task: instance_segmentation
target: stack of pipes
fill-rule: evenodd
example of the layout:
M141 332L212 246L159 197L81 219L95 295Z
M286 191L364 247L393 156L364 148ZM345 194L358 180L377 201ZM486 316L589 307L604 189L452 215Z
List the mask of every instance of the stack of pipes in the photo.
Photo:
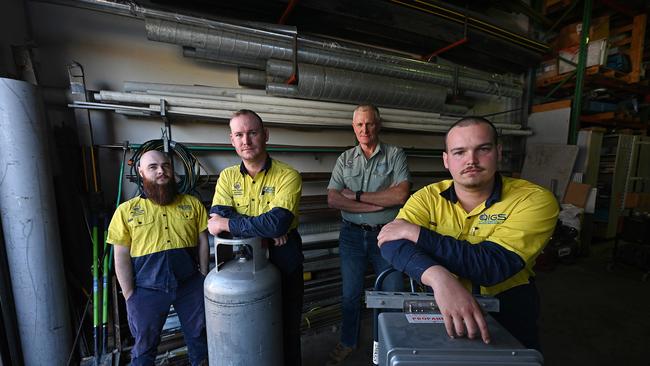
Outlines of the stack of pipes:
M160 111L162 99L166 100L166 114L224 119L229 119L234 111L241 109L255 110L265 122L290 126L326 128L348 128L355 105L351 104L316 101L266 96L263 91L252 89L211 87L135 82L130 81L125 83L125 92L119 92L102 90L94 95L95 99L104 103L123 103L112 106L118 111L128 113L128 108L155 113ZM389 108L380 108L383 128L394 130L443 133L456 121L457 117L444 116L438 113ZM531 131L521 129L521 125L509 123L498 123L494 126L504 135L530 135ZM138 107L133 105L143 105Z

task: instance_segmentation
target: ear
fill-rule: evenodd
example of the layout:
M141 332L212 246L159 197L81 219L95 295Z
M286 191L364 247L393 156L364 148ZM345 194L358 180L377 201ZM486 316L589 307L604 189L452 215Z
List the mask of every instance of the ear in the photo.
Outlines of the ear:
M229 135L230 141L232 146L236 148L235 143L233 138L233 134L231 132Z
M498 160L496 161L501 162L502 160L502 146L501 144L497 144L497 148Z
M144 175L142 170L143 170L141 165L139 165L137 169L138 173L141 178L144 178Z
M269 130L268 128L264 128L265 140L265 142L268 142L269 138Z
M448 157L447 153L443 151L442 156L444 167L447 169L449 169L448 164Z

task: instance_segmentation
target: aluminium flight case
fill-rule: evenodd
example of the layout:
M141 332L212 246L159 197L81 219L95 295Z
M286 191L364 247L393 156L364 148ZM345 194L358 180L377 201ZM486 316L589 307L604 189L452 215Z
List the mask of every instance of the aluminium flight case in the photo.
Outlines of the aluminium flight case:
M486 321L490 331L491 343L487 345L479 339L470 340L466 337L451 339L447 334L443 323L410 323L405 313L386 312L379 314L378 327L378 357L380 366L388 366L471 365L479 366L484 365L523 365L538 366L543 364L543 357L537 350L526 349L495 320L486 314Z

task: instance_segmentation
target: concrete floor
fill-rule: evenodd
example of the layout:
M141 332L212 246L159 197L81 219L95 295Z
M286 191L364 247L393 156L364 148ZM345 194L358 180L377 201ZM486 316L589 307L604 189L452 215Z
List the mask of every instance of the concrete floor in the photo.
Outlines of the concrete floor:
M542 312L540 324L541 339L544 351L545 365L556 366L573 365L650 365L650 282L641 282L642 272L636 268L618 264L611 273L606 268L611 259L611 249L613 244L609 242L593 245L589 256L580 258L577 263L569 265L560 264L549 272L538 272L537 281L542 301ZM333 327L303 337L303 366L319 366L325 364L329 352L337 343L339 335L337 328ZM361 346L345 361L344 366L371 365L372 320L367 316L362 323Z

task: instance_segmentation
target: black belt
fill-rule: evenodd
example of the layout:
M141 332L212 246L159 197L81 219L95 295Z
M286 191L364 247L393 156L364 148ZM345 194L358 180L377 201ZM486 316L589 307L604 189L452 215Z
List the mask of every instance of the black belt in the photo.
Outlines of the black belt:
M365 231L378 231L386 224L369 225L371 224L357 224L346 220L342 220L346 223L354 227L360 228L361 229Z

